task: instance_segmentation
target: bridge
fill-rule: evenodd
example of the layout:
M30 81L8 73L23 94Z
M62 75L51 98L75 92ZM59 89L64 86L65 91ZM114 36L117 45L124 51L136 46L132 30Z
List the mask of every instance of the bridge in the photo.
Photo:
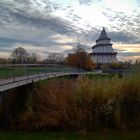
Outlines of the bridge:
M37 64L29 65L25 65L21 64L23 65L0 65L0 125L7 125L11 119L11 118L15 116L15 111L16 113L20 110L21 111L24 107L25 103L30 95L28 94L32 93L33 87L32 83L57 77L65 76L70 75L72 78L76 76L89 73L85 71L77 69L71 67L67 67L62 65L35 65ZM27 91L30 90L30 93ZM100 72L98 71L99 72L94 72L96 73ZM15 90L10 90L13 89Z
M0 92L1 92L14 88L25 85L35 82L39 81L56 77L64 76L69 75L78 75L85 74L88 72L84 72L80 70L64 66L60 65L38 65L32 64L34 65L0 65L1 74L2 72L0 79ZM20 71L20 74L17 73ZM7 74L4 74L5 73Z
M54 73L46 73L38 75L25 76L19 77L15 77L10 79L6 79L0 80L0 92L1 92L14 88L24 85L25 85L35 82L43 80L57 77L69 75L76 75L87 74L84 72L56 72Z

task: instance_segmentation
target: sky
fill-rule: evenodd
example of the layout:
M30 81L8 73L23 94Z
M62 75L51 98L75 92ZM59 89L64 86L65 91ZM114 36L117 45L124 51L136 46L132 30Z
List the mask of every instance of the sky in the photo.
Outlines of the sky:
M0 57L9 57L14 48L23 47L29 52L37 53L41 58L46 58L48 54L54 52L67 54L79 42L85 46L86 51L92 52L92 46L95 45L95 42L98 38L103 27L105 27L108 35L111 39L113 46L114 50L118 52L118 59L122 61L140 58L140 0L0 0Z

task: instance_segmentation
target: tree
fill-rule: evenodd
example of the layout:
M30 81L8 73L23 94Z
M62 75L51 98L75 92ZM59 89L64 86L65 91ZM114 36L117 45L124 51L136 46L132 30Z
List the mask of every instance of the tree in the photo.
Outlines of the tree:
M63 64L65 60L64 55L60 53L50 53L45 61L46 63L53 64Z
M9 58L0 58L0 64L10 64L11 63L11 59Z
M21 47L17 47L19 48L14 49L11 55L11 56L13 59L15 63L21 63L19 64L26 63L29 56L29 55L25 49Z
M35 53L34 53L30 54L30 56L28 58L28 63L30 63L34 64L38 62L38 60L39 56Z
M92 70L94 67L95 66L91 59L90 54L89 54L86 52L85 51L83 48L82 49L78 43L78 47L77 45L76 49L74 49L74 53L68 55L68 56L66 60L68 65L82 69L88 70Z
M135 60L135 64L138 65L140 64L140 58L138 58Z

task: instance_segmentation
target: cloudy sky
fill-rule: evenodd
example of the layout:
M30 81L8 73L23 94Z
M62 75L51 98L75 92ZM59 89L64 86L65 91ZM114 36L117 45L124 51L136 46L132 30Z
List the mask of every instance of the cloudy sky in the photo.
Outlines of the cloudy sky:
M86 45L86 50L90 52L92 51L91 49L99 35L103 27L105 27L109 37L110 37L114 48L119 54L117 59L122 60L134 59L140 57L140 0L0 0L0 57L8 57L13 49L20 46L23 47L30 52L35 52L39 54L42 58L45 58L49 52L61 52L65 53L69 50L79 42Z

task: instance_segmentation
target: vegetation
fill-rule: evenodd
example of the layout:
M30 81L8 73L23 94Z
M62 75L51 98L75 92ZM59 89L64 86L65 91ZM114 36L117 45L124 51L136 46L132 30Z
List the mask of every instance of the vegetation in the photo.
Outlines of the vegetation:
M10 117L9 123L9 127L12 129L23 130L27 132L35 131L43 131L43 133L31 133L33 134L22 132L10 132L0 131L0 139L4 140L21 139L19 140L38 139L46 139L50 140L61 139L89 139L87 140L94 139L98 140L107 139L113 140L118 139L124 139L131 140L140 139L140 133L139 135L140 125L140 85L139 87L140 79L140 64L137 60L137 64L133 65L134 73L128 76L121 78L115 76L110 74L93 74L90 72L85 76L81 76L77 79L73 80L73 79L66 78L50 80L36 84L32 89L28 91L29 96L24 107L24 111L18 113L16 112L13 117ZM45 68L39 68L44 71ZM34 68L35 72L38 68ZM102 131L102 134L97 133Z
M11 55L11 56L14 60L16 63L20 63L21 64L27 62L27 59L29 55L25 49L21 47L14 49Z
M31 54L26 51L27 50L21 47L17 47L19 48L15 48L12 52L9 58L0 58L0 64L32 64L37 63L39 58L37 54L35 53L31 53Z
M8 64L12 63L12 59L10 58L0 58L0 64Z
M120 133L109 131L111 132L105 133L85 133L79 132L75 133L65 132L55 132L39 133L34 133L18 132L14 132L0 131L0 139L3 140L139 140L140 138L140 133L138 132L130 132Z
M9 68L7 67L3 68L0 68L0 79L2 79L11 78L15 76L22 76L27 74L26 69L25 67L14 67L16 68L12 67Z
M99 74L92 72L91 73L87 73L86 76L88 78L93 80L97 79L95 80L99 79L100 80L106 78L112 78L118 76L115 74L101 73L102 74L98 73Z
M47 59L43 60L43 63L50 64L65 64L65 58L63 54L59 53L52 53L48 55Z
M35 88L33 93L28 100L26 104L26 110L19 114L18 119L12 121L12 127L22 130L38 131L43 130L43 131L52 130L60 130L83 131L88 132L86 131L106 130L110 129L121 130L139 130L140 126L140 85L139 87L140 79L140 74L138 71L137 73L120 79L116 77L100 79L90 79L86 77L79 77L76 81L70 80L52 80L47 82L47 85L41 85L37 88Z
M138 59L137 59L134 65L132 65L133 72L135 72L140 71L140 58Z
M63 54L59 53L49 53L46 59L42 60L39 61L39 56L35 53L28 53L27 50L21 47L17 47L19 48L15 48L12 52L9 58L0 58L0 64L65 64L65 58Z
M110 69L129 69L131 67L131 63L127 62L122 62L118 63L106 64L105 64L101 66L102 71L103 70Z
M79 68L80 69L91 70L95 68L95 65L91 59L90 55L86 52L83 50L85 49L83 49L79 46L78 45L74 53L68 55L68 57L66 59L67 64L73 67Z
M77 72L77 69L71 67L63 66L20 66L22 67L16 66L18 67L1 67L0 70L0 79L6 78L10 78L14 76L23 76L28 74L29 75L37 74L40 73L40 74L43 73L49 72L48 73L52 72L50 73L55 72Z
M25 63L36 63L38 59L38 57L36 53L29 54L24 48L20 47L19 47L15 49L14 49L12 53L11 54L12 63L24 64Z

